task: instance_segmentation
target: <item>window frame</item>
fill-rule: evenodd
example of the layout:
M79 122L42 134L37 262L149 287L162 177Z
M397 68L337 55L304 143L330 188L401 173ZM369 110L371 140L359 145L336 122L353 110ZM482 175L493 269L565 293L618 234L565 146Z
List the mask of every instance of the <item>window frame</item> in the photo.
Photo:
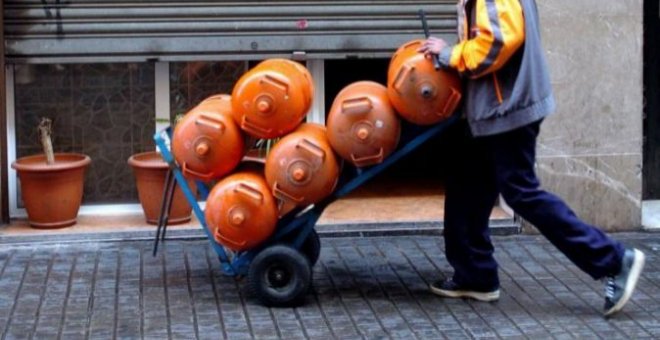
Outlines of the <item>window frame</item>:
M14 64L7 64L5 69L7 134L7 155L8 159L6 171L8 178L8 198L10 218L27 218L26 209L18 207L18 178L17 173L10 165L15 161L17 152L15 98L15 69ZM170 61L156 62L154 70L155 74L155 101L154 109L155 119L154 134L169 126L170 110ZM307 66L314 80L315 93L312 108L307 116L307 122L325 124L325 112L324 101L325 86L324 59L312 59L307 61ZM79 215L105 216L137 214L143 213L140 203L117 203L115 204L84 204L80 207Z

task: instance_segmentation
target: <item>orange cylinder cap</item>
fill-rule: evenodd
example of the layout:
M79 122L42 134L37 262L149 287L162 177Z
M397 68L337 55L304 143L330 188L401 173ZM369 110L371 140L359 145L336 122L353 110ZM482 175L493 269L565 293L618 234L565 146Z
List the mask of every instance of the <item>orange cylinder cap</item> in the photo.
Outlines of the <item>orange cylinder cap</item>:
M257 109L258 107L259 112L264 113L268 113L270 110L271 112L271 104L268 100L264 99L260 99L257 104Z
M362 128L359 128L356 134L359 139L364 141L364 140L368 139L368 138L370 134L368 129L364 127L360 127Z
M202 157L207 155L210 149L210 148L207 142L199 142L195 147L195 151L198 156Z
M422 84L419 88L422 98L428 99L434 97L435 97L435 90L433 85L432 84L424 83L426 84Z
M301 168L296 168L295 170L294 168L292 175L293 179L299 182L303 181L306 177L307 173L306 173L305 169Z
M232 212L230 218L230 223L235 226L240 226L245 220L245 215L242 213L244 212L236 211L234 212Z

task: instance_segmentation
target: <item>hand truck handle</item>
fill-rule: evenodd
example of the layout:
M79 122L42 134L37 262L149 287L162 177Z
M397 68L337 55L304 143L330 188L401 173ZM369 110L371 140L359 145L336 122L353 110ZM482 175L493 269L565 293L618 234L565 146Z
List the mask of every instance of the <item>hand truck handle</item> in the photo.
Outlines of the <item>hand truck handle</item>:
M429 27L426 18L425 13L423 9L420 9L418 13L419 16L422 23L422 27L424 32L424 34L427 39L431 36L430 33ZM441 66L439 60L439 55L435 54L431 56L433 57L432 58L435 70L439 70Z

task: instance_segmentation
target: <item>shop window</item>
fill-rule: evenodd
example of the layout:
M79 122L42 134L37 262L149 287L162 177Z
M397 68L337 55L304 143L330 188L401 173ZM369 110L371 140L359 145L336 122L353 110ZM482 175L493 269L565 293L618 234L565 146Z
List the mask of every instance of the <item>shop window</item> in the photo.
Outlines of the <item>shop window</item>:
M146 63L130 63L102 64L89 64L16 65L14 76L16 156L20 157L42 152L36 128L42 116L53 120L53 144L56 152L77 152L89 155L92 160L85 181L83 204L105 204L138 202L131 170L126 161L132 154L154 149L152 138L155 123L154 108L155 99L154 80L154 65Z
M49 117L53 122L53 144L56 152L74 152L88 154L93 160L87 171L83 201L84 205L106 205L139 203L131 169L127 164L127 160L132 154L154 150L153 135L160 123L160 128L170 124L161 119L173 121L177 114L183 114L209 96L221 93L230 94L235 84L248 68L249 61L222 61L216 62L55 64L37 64L15 65L11 67L13 101L10 110L14 118L9 128L16 133L10 144L15 144L13 159L42 152L36 127L42 117ZM11 180L12 215L20 214L15 208L22 208L19 184L14 174ZM257 143L250 139L248 143Z
M177 114L184 114L203 100L211 95L220 94L231 94L234 84L246 70L246 62L241 61L208 62L202 61L195 62L170 63L170 118L173 120Z

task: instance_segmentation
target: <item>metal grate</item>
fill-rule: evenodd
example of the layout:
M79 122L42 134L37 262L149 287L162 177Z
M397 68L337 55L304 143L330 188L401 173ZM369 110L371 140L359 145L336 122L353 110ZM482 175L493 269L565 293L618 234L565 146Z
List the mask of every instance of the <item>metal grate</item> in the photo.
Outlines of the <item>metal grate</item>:
M301 1L196 1L192 2L144 0L140 1L60 0L5 1L4 21L9 62L57 62L95 60L105 61L168 60L219 60L260 58L276 56L291 56L293 52L302 51L308 57L321 58L370 57L389 56L396 47L408 40L424 37L417 14L419 9L425 9L433 33L453 40L456 20L456 1L394 1L390 0L320 1L311 0Z

